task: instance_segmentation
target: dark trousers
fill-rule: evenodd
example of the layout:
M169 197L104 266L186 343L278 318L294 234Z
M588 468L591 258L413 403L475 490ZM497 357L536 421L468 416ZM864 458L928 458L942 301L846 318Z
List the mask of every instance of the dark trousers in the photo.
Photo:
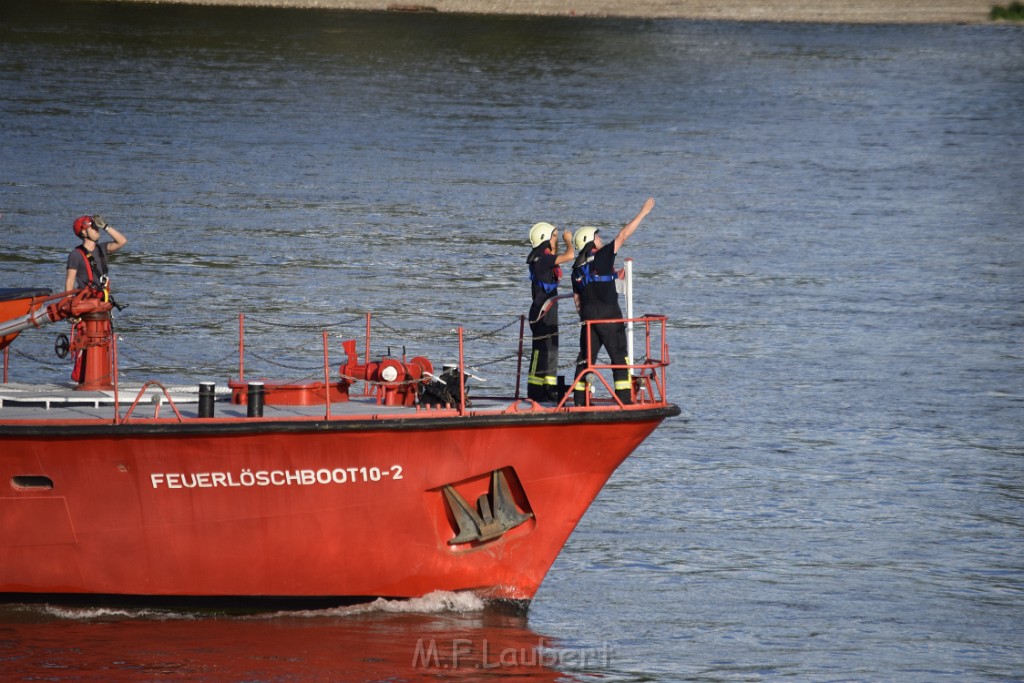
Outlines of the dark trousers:
M553 324L548 320L549 316L546 316L539 321L530 325L533 336L530 366L527 383L527 397L533 400L542 401L554 400L556 394L557 386L558 358L558 348L559 344L557 318Z
M598 353L603 346L607 351L612 365L627 365L627 342L624 322L593 324L589 326L590 358L587 358L587 325L583 326L580 336L580 352L577 360L576 375L580 374L588 364L596 363ZM628 369L613 369L614 390L621 403L628 404L632 402L631 381ZM586 402L587 382L579 381L574 387L574 403L581 406Z

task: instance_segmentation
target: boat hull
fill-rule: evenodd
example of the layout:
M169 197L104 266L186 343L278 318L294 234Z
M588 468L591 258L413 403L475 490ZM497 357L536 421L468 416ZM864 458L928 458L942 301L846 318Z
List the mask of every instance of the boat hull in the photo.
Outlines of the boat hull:
M672 405L644 410L401 420L286 421L207 420L182 423L155 419L143 424L6 424L0 432L0 594L53 595L276 599L414 597L438 590L475 592L486 598L529 601L577 523L612 473L665 418L679 413Z

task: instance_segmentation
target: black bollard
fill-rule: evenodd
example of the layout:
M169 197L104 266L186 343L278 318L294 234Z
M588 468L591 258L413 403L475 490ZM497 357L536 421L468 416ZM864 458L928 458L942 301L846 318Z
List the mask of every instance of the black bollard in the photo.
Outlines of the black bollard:
M264 386L263 382L255 382L248 382L247 405L247 416L251 418L254 417L263 417L264 397Z
M215 382L199 382L199 412L198 416L201 418L214 418Z

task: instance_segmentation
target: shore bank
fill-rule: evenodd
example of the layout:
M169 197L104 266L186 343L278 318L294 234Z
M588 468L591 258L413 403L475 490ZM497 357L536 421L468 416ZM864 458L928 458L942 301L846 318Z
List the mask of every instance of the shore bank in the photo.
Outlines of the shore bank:
M381 11L460 13L550 16L664 18L705 20L846 23L988 23L993 0L820 0L126 0L132 2L156 2L205 5L278 7Z

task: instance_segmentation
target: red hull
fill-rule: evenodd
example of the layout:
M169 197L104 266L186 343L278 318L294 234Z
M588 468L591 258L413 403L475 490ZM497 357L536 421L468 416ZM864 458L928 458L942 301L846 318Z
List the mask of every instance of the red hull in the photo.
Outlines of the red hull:
M144 596L355 597L368 596L412 597L438 590L472 590L491 598L530 600L571 532L613 471L665 418L679 413L673 405L635 410L598 411L382 420L253 421L218 419L183 425L163 419L120 425L64 422L47 426L37 422L0 425L0 483L0 593ZM500 472L521 521L495 536L452 545L461 528L446 485L475 509L478 497L493 492L495 472Z

